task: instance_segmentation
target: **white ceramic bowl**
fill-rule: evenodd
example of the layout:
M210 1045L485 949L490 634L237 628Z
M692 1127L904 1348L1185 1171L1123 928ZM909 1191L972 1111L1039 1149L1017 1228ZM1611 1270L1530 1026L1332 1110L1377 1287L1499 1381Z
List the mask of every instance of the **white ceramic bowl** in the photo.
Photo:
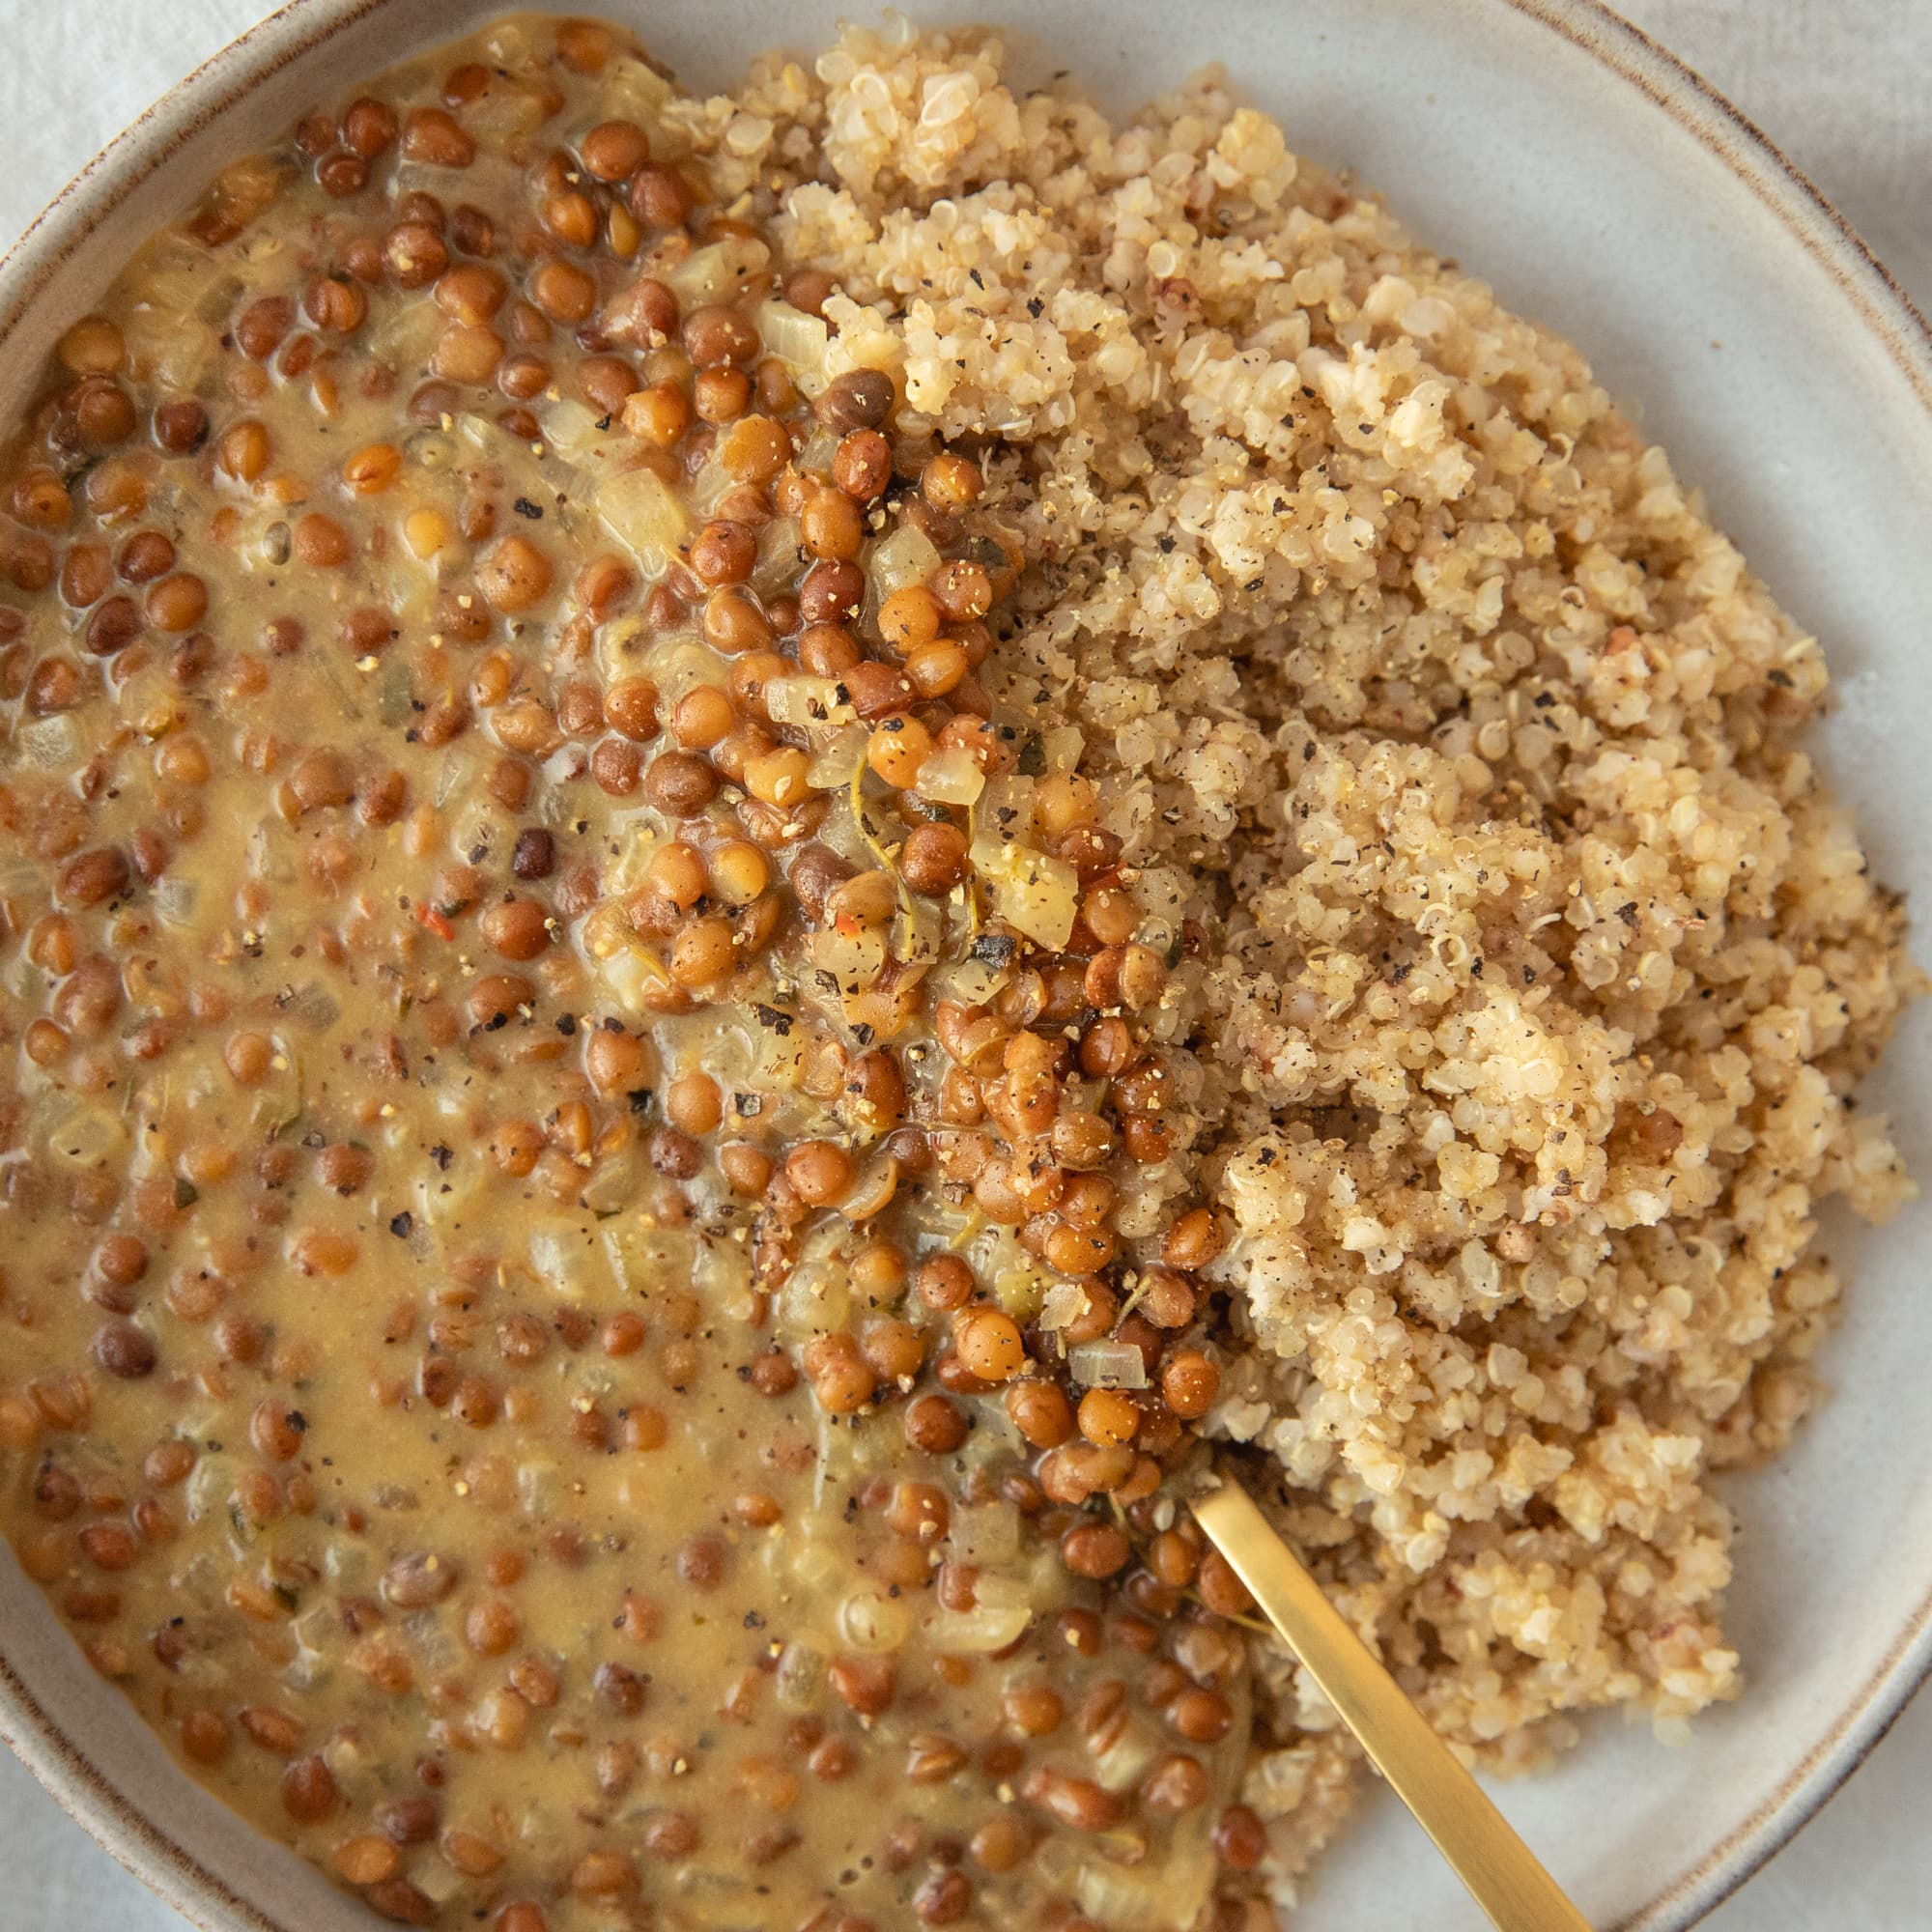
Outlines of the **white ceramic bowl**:
M1386 189L1413 229L1577 342L1662 441L1786 606L1823 638L1840 696L1823 749L1884 876L1932 904L1932 334L1822 200L1749 126L1660 49L1586 0L1233 0L1183 9L1132 0L908 0L913 16L1006 22L1040 68L1070 67L1119 107L1216 58L1287 125L1292 143ZM1733 1492L1745 1521L1730 1620L1751 1678L1745 1701L1700 1721L1691 1745L1665 1750L1639 1729L1604 1725L1553 1775L1505 1788L1501 1801L1598 1926L1677 1932L1747 1877L1844 1780L1932 1665L1932 1436L1917 1427L1932 1324L1917 1264L1932 1234L1932 1208L1874 1235L1827 1232L1858 1252L1855 1293L1826 1365L1837 1393L1790 1458ZM268 140L314 100L501 11L499 0L296 0L179 86L90 165L0 265L0 415L16 409L44 351L140 241L229 158ZM190 1918L221 1932L369 1932L363 1909L195 1788L78 1653L9 1557L0 1560L0 1732L99 1841ZM1406 1820L1383 1803L1318 1873L1296 1931L1476 1925L1476 1916ZM722 81L767 43L821 44L853 0L607 0L691 81ZM1869 1097L1899 1114L1908 1159L1932 1175L1920 1093L1932 1055L1932 1011L1909 1020Z

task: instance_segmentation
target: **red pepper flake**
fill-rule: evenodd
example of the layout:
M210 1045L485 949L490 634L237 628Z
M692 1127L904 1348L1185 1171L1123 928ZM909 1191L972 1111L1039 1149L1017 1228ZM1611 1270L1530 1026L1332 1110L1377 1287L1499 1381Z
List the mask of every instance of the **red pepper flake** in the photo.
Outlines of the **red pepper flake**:
M431 905L426 904L420 910L419 919L422 925L438 937L446 941L455 938L455 928L445 916Z

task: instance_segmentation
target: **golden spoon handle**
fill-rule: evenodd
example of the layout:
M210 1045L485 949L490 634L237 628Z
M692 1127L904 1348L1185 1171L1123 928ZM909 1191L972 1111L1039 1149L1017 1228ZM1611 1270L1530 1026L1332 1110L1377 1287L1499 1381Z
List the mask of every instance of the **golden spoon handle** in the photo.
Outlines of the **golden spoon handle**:
M1586 1921L1280 1538L1245 1490L1222 1477L1224 1487L1191 1504L1200 1524L1427 1833L1499 1932L1590 1932Z

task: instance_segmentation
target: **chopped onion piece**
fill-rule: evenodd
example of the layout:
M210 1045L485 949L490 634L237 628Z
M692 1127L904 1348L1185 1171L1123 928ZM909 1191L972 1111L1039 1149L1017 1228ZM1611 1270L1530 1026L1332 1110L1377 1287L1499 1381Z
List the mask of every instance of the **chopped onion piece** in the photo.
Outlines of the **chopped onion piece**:
M837 679L801 674L773 679L765 688L766 711L772 722L817 733L856 724L856 713Z
M44 770L58 770L70 767L77 761L81 741L79 724L71 714L58 713L22 727L16 737L32 763Z
M937 996L967 1006L985 1005L1009 981L1009 971L996 968L970 955L945 971L937 984Z
M527 1250L530 1268L554 1293L572 1299L582 1299L586 1289L584 1262L580 1243L571 1240L558 1230L539 1229L529 1235Z
M441 311L431 302L402 301L383 311L369 338L369 349L373 356L411 378L418 376L428 367L444 319Z
M751 580L752 588L763 598L781 594L799 567L801 532L798 519L779 516L767 524L759 534L757 556Z
M871 985L887 964L887 942L885 932L871 926L848 935L830 925L812 933L807 943L810 955L817 970L833 975L841 993L861 991Z
M1089 1854L1081 1858L1074 1892L1082 1914L1120 1932L1169 1932L1169 1928L1196 1924L1209 1901L1215 1869L1212 1859L1178 1860L1171 1851L1167 1857L1138 1869Z
M1071 935L1078 903L1078 875L1071 865L1024 845L1002 845L984 834L975 839L971 854L974 866L989 886L993 913L1042 947L1055 952L1065 949Z
M859 1652L877 1653L896 1650L905 1642L911 1627L908 1612L894 1601L867 1590L854 1593L840 1604L837 1617L841 1640Z
M690 527L678 496L647 466L602 478L596 489L597 507L609 528L632 550L646 574L654 578L664 573Z
M907 523L873 547L866 569L881 599L910 585L923 583L942 565L941 555L924 532Z
M1136 1719L1122 1724L1104 1747L1093 1755L1094 1780L1109 1791L1120 1792L1133 1788L1163 1753L1163 1740Z
M766 300L756 313L760 334L768 354L786 363L795 375L817 379L822 384L829 333L827 323L781 300Z
M47 1135L48 1157L78 1168L94 1167L121 1151L128 1136L120 1116L104 1108L80 1105L71 1109L56 1121Z
M501 470L503 484L512 492L526 497L556 519L556 526L569 534L582 526L575 505L589 488L585 470L566 458L546 439L526 440L487 418L466 411L455 418L461 440Z
M581 745L566 743L551 753L540 768L543 778L552 785L563 784L580 776L587 762Z
M976 812L976 846L985 840L990 848L1025 842L1033 828L1035 780L1024 776L1010 775L988 779Z
M1022 1259L1013 1265L1000 1269L993 1276L994 1294L1001 1307L1023 1323L1035 1320L1041 1307L1051 1278L1029 1259Z
M1077 727L1068 725L1051 728L1042 734L1040 742L1044 767L1048 774L1070 772L1076 767L1084 747L1084 735Z
M786 1645L779 1660L775 1677L775 1691L780 1702L793 1708L809 1707L819 1699L826 1678L827 1661L822 1653L805 1644L791 1643Z
M1019 1519L1016 1507L1010 1502L998 1501L984 1504L963 1506L955 1510L952 1518L951 1542L953 1553L963 1562L983 1566L1006 1565L1017 1560L1019 1549ZM986 1607L985 1591L994 1584L1010 1579L988 1577L980 1580L975 1607Z
M325 1575L331 1587L345 1596L367 1594L374 1580L372 1553L366 1544L347 1539L331 1539L326 1546L323 1558Z
M991 1653L1006 1649L1024 1634L1034 1615L1029 1605L1019 1605L992 1609L980 1605L968 1611L938 1610L928 1621L926 1628L929 1640L938 1651L950 1653Z
M542 419L545 440L563 456L570 457L598 452L607 432L598 427L607 420L574 398L562 398L549 406Z
M1061 1280L1046 1291L1037 1321L1043 1330L1056 1331L1071 1325L1088 1306L1087 1291L1076 1282Z
M753 238L734 235L694 251L682 261L660 270L660 279L676 295L683 309L730 300L736 297L747 278L763 270L771 261L767 244Z
M847 1579L845 1568L838 1556L827 1544L834 1519L819 1513L807 1524L806 1540L793 1556L789 1567L794 1579L809 1592L823 1594L834 1584L841 1584Z
M1009 1608L1023 1605L1033 1605L1035 1599L1028 1583L1019 1576L994 1573L982 1576L976 1580L975 1601L977 1607Z
M601 95L613 112L622 111L655 136L657 119L671 97L671 84L640 59L620 54L609 62L598 78Z
M822 477L830 473L839 438L822 423L815 423L794 458L795 466L802 474Z
M869 734L866 727L855 724L845 727L815 756L808 770L808 782L818 790L839 790L847 785L855 769L864 757Z
M442 1859L422 1861L412 1883L436 1906L446 1905L466 1884L464 1875L458 1867Z
M949 747L932 753L922 762L914 785L922 796L935 803L952 806L970 807L976 803L985 786L985 779L970 750L963 747Z
M882 1211L895 1198L899 1179L899 1167L896 1159L890 1155L880 1155L863 1171L847 1195L838 1204L839 1210L849 1222L855 1223L868 1219Z
M1076 1346L1069 1353L1069 1368L1074 1380L1086 1386L1118 1389L1140 1390L1148 1386L1145 1358L1139 1348L1128 1342L1097 1341Z

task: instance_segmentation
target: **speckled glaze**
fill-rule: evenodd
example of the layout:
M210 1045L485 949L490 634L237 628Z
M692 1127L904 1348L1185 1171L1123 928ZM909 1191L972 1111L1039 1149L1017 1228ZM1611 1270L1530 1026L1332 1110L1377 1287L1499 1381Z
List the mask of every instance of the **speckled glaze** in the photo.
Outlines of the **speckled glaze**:
M1118 106L1220 58L1302 147L1383 188L1415 233L1478 268L1510 304L1563 330L1664 444L1785 606L1823 639L1839 697L1820 749L1886 879L1932 905L1932 846L1924 838L1932 731L1932 331L1836 214L1760 133L1668 55L1591 0L1240 0L1187 10L1136 0L901 0L914 18L1005 21L1040 70L1070 66ZM1599 1927L1674 1932L1692 1923L1774 1854L1854 1771L1932 1667L1932 1436L1917 1427L1932 1316L1917 1264L1932 1235L1932 1206L1873 1234L1826 1229L1837 1250L1857 1249L1847 1319L1825 1362L1836 1393L1786 1461L1730 1492L1744 1520L1730 1623L1750 1678L1744 1702L1701 1720L1686 1747L1601 1723L1554 1774L1503 1789L1503 1805ZM81 174L0 263L0 411L16 409L45 350L144 237L228 159L265 142L315 99L503 11L490 0L294 0L171 91ZM0 1733L86 1829L172 1905L212 1932L369 1932L366 1912L185 1780L115 1690L97 1678L12 1561L0 1551ZM1480 1922L1434 1854L1393 1804L1378 1804L1315 1876L1296 1932L1385 1924L1455 1932ZM724 80L756 47L822 43L850 0L664 0L656 8L605 0L691 81ZM1910 1020L1866 1100L1891 1110L1914 1171L1932 1177L1932 1012Z

